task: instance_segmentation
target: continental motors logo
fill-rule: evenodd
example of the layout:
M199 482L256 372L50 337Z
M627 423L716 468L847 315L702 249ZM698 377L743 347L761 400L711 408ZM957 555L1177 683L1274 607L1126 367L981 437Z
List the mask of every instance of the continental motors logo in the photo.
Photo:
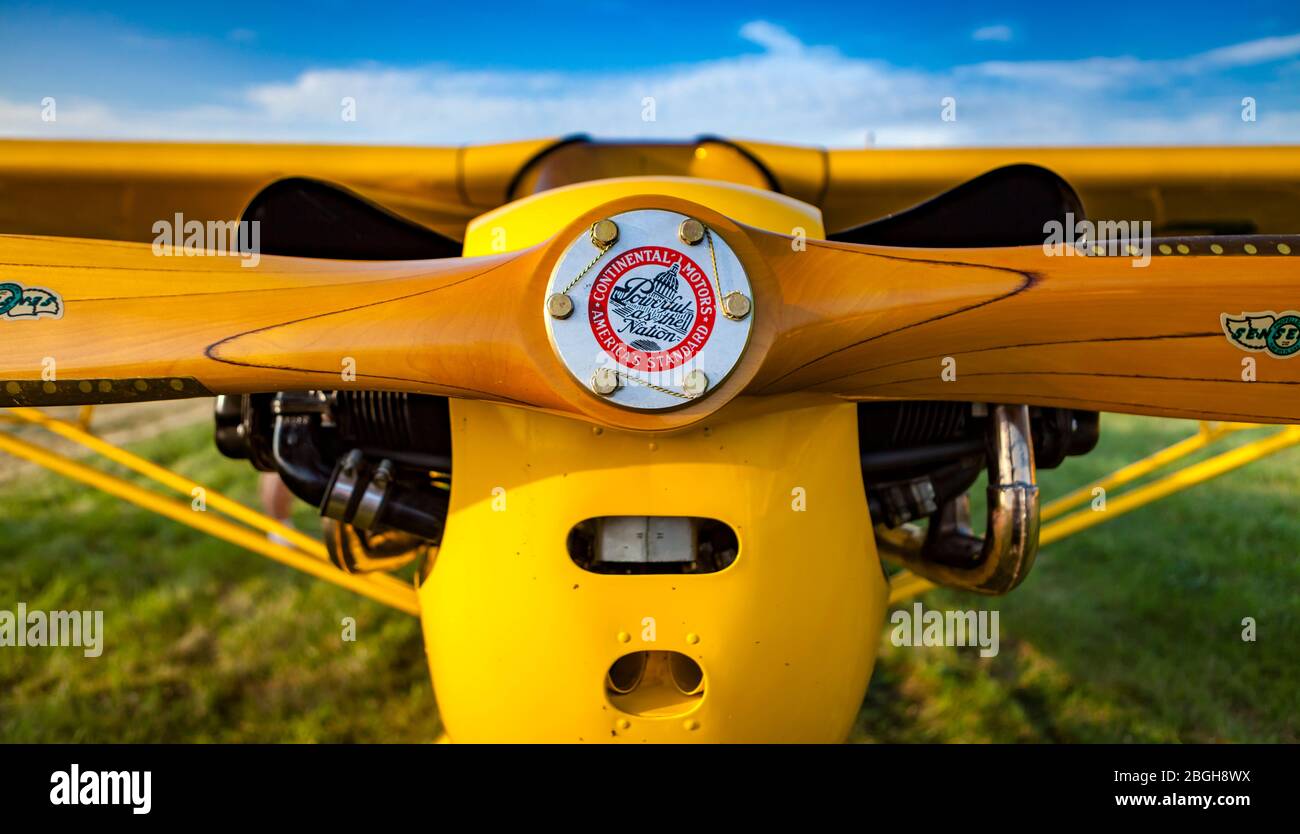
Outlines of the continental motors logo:
M58 319L63 316L63 300L58 294L49 289L37 287L24 287L18 283L8 282L0 282L0 318L20 320L47 317Z
M681 366L699 354L715 329L719 302L706 273L690 258L680 251L663 246L643 246L625 252L606 266L593 283L588 302L590 326L598 345L620 365L636 371L661 372Z
M1226 336L1231 343L1244 350L1252 352L1265 352L1277 358L1288 358L1300 352L1300 312L1288 311L1280 314L1268 311L1255 313L1243 312L1238 317L1225 313L1221 314L1221 325Z

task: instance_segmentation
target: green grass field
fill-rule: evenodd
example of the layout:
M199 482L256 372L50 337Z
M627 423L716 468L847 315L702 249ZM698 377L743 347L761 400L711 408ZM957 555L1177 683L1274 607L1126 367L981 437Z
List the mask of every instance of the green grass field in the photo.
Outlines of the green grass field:
M924 597L927 607L995 607L1001 614L1001 653L983 660L975 648L894 648L886 639L853 741L1299 741L1300 726L1300 451L1296 449L1044 549L1029 581L1008 597L992 600L946 591ZM39 472L0 482L0 609L104 609L106 641L103 657L88 660L76 648L0 648L0 740L4 742L141 741L402 741L434 739L440 728L417 621L60 478ZM1192 432L1190 423L1106 416L1098 451L1041 477L1049 498ZM218 456L205 423L172 430L130 448L250 504L256 480L250 467ZM1258 621L1258 641L1242 642L1241 619ZM341 640L343 617L357 619L357 641ZM312 510L302 507L298 526L312 529Z

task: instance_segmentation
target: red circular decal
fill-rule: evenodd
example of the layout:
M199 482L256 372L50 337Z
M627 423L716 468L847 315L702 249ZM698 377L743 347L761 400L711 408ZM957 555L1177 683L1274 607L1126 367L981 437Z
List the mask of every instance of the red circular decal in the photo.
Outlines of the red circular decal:
M707 274L685 254L665 247L646 246L624 252L605 266L594 281L587 305L592 332L601 348L620 365L637 371L664 371L680 366L698 354L710 337L716 321L717 299Z

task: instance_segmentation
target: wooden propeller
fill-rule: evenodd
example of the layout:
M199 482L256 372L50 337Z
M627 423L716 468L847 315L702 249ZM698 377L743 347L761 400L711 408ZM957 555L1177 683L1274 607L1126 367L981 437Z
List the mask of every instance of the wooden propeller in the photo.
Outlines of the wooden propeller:
M482 258L368 262L262 256L254 267L240 255L157 255L151 245L80 239L0 236L0 309L5 305L5 285L47 289L60 295L61 316L0 317L0 403L43 404L148 400L198 394L355 387L400 390L463 397L487 397L546 408L557 404L549 386L541 383L529 356L520 350L520 306L500 301L517 298L537 259L537 251Z
M982 249L902 249L809 241L805 252L793 249L789 238L751 232L765 260L780 280L782 320L772 350L749 390L757 395L809 389L852 399L930 399L1018 403L1179 417L1271 423L1300 422L1300 362L1266 351L1248 352L1228 341L1220 317L1268 311L1280 314L1300 308L1300 239L1289 237L1206 237L1153 241L1150 263L1139 268L1122 246L1117 255L1047 254L1042 246ZM1300 333L1292 328L1281 334L1283 343Z
M1267 311L1281 315L1300 306L1300 241L1287 238L1193 238L1172 242L1141 269L1125 256L1048 256L1040 246L990 249L907 249L794 239L732 223L704 207L665 196L620 200L584 215L550 241L523 252L484 258L389 262L336 261L264 256L252 267L238 256L158 256L149 245L62 238L0 236L0 309L5 308L6 285L53 290L62 300L61 318L0 316L0 405L65 404L315 388L373 388L486 399L538 408L628 428L667 429L699 420L736 396L811 391L849 399L931 399L1021 403L1184 417L1262 422L1300 422L1300 364L1267 351L1247 352L1225 337L1220 317ZM597 217L633 206L672 208L701 218L734 248L749 273L755 297L754 331L744 358L725 386L679 410L651 414L629 412L592 396L567 374L547 342L542 311L547 276L561 249Z

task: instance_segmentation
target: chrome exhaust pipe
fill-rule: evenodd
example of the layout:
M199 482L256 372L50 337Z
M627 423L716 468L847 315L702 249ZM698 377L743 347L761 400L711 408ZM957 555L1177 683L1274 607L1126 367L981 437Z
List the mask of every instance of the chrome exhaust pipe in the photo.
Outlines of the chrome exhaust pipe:
M354 574L393 570L407 565L432 546L428 541L412 534L394 530L372 531L358 529L352 525L323 516L322 527L326 547L331 563L345 572Z
M931 517L928 530L924 533L910 524L899 530L877 530L877 544L882 556L897 562L914 573L940 585L991 595L1005 594L1022 582L1032 568L1039 542L1039 501L1028 407L1023 405L999 405L990 407L988 438L990 450L987 523L984 537L971 533L969 500L967 494L946 503Z

